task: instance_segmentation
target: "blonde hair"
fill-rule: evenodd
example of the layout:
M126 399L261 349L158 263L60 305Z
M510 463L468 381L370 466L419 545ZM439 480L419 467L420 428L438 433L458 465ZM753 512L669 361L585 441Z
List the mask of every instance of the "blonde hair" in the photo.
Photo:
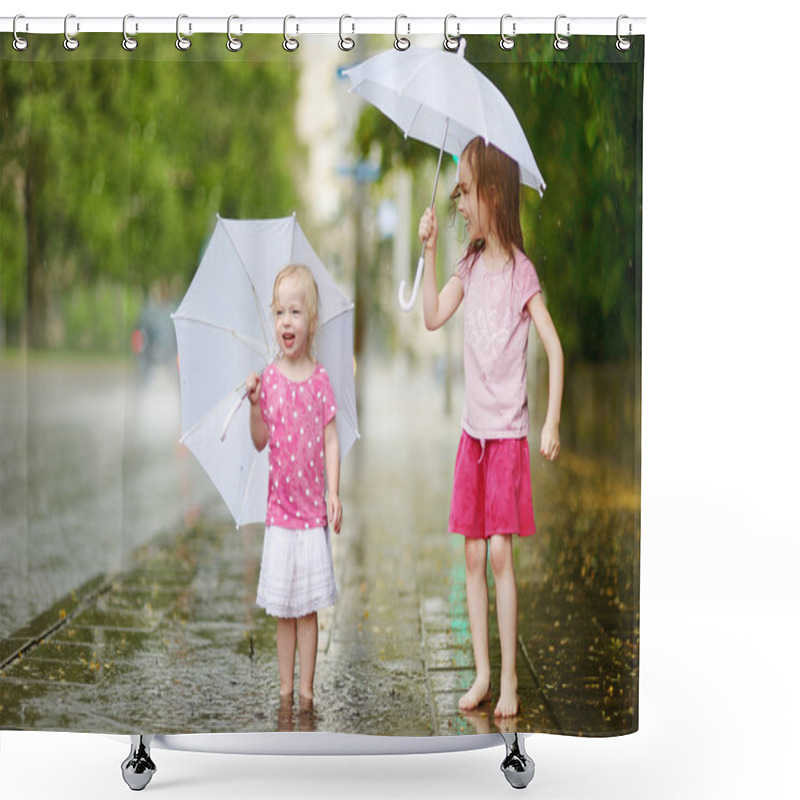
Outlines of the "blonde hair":
M308 339L309 351L313 350L314 343L318 322L318 287L313 275L308 267L302 264L290 263L282 268L276 277L274 284L272 301L270 307L274 317L276 309L279 287L286 278L295 278L300 284L303 290L308 321Z

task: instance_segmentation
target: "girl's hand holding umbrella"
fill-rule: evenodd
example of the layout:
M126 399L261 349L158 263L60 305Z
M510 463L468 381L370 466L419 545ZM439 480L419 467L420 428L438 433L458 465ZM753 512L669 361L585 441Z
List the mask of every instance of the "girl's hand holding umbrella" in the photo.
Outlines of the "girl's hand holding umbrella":
M247 396L252 407L259 403L260 376L255 372L251 372L246 382L246 386Z
M424 246L426 251L430 251L435 253L438 235L438 225L434 211L431 208L427 208L420 220L418 231L418 235L420 240Z
M263 451L267 444L269 437L268 429L262 416L260 401L260 377L256 372L251 372L245 384L248 398L251 406L250 413L250 432L252 441L254 446L258 452Z

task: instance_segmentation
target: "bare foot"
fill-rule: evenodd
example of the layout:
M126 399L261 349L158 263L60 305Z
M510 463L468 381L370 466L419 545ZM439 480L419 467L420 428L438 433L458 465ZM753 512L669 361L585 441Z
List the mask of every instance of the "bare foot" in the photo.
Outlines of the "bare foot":
M285 732L293 730L293 698L291 693L280 695L280 701L277 719L277 727L278 731Z
M477 678L470 689L459 699L458 708L464 711L469 711L475 709L480 705L491 700L492 693L490 680L484 680Z
M309 691L305 691L301 688L299 692L299 699L301 708L313 707L313 701L314 699L313 690Z
M501 682L500 697L494 711L495 718L504 718L517 716L519 712L519 701L517 691L516 675L513 680L506 681L501 678Z

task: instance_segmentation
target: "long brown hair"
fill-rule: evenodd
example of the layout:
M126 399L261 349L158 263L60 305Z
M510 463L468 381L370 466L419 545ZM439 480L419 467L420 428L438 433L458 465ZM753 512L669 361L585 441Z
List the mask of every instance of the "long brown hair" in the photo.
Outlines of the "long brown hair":
M524 253L523 239L520 218L520 199L521 189L519 164L492 145L485 142L482 137L476 137L466 145L460 157L468 162L472 171L474 189L490 210L492 228L503 248L513 255L515 249ZM466 255L471 265L486 246L485 239L470 241ZM461 188L457 186L451 194L451 200L457 202Z

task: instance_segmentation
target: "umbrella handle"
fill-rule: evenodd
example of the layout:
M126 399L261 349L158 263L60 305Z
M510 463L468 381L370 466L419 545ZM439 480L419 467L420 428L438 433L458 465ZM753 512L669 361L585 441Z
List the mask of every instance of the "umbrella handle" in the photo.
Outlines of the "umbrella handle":
M414 306L418 292L424 266L424 256L420 256L410 299L407 302L404 298L405 294L406 280L400 282L398 297L400 306L404 311L409 312Z
M406 281L402 281L399 288L399 304L404 311L409 312L414 306L423 272L425 247L427 243L427 237L422 245L422 253L419 258L411 297L409 301L405 301L404 297ZM441 167L443 153L449 128L450 118L448 117L445 122L442 144L439 151L437 167L435 176L431 201L429 207L433 210Z
M220 441L225 441L227 434L229 428L234 416L248 396L247 389L234 406L230 410L222 426L220 434Z

